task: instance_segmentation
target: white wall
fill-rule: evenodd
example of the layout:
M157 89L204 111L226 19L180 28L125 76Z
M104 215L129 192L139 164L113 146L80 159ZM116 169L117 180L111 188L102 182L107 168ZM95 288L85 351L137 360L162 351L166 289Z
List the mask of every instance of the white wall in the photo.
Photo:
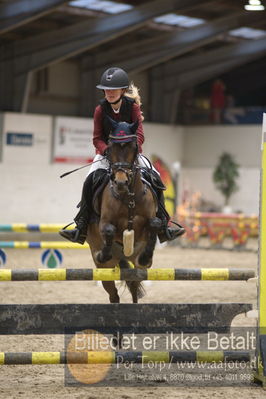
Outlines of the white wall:
M181 161L183 157L183 152L184 128L181 126L172 126L162 124L148 123L144 123L145 138L145 142L143 148L143 152L149 157L153 154L160 156L170 167L175 161Z
M87 173L86 169L82 170L62 179L58 176L64 172L73 169L81 165L67 164L55 164L51 163L53 127L53 117L44 115L7 113L0 115L0 120L3 145L2 162L0 157L0 223L22 222L27 223L64 223L72 220L76 212L75 206L79 201L83 182ZM239 183L240 191L233 196L231 204L234 210L241 210L247 213L258 213L259 195L260 147L261 126L244 127L197 127L168 126L161 124L144 123L145 136L144 153L149 157L153 154L159 156L171 167L174 162L178 161L182 163L182 187L186 186L192 191L200 190L206 199L222 205L223 198L214 187L211 176L219 155L226 150L234 154L237 161L241 166ZM6 132L32 133L34 138L32 146L6 146Z
M185 131L184 144L184 156L183 161L184 167L196 168L207 167L214 167L221 153L225 151L234 155L236 160L241 166L249 168L256 168L260 167L260 151L262 127L258 125L239 125L237 126L205 126L193 127L187 126Z
M67 178L61 179L58 177L65 171L73 169L80 165L73 165L51 164L52 136L52 120L51 116L8 113L4 115L1 133L2 131L3 150L2 163L0 163L0 180L1 184L0 207L0 223L8 223L13 222L20 223L34 223L59 222L71 220L75 211L74 207L79 200L82 183L86 172L82 172L74 174ZM33 146L6 146L6 132L32 133L34 136Z
M212 174L220 155L225 151L234 155L236 161L240 166L240 176L238 181L239 191L234 194L230 200L230 204L234 211L240 210L246 213L259 213L259 187L261 154L260 149L262 127L257 125L242 126L212 126L186 127L184 138L184 146L183 169L182 178L183 186L192 191L200 191L205 199L212 201L221 206L223 205L223 196L216 190L212 180Z

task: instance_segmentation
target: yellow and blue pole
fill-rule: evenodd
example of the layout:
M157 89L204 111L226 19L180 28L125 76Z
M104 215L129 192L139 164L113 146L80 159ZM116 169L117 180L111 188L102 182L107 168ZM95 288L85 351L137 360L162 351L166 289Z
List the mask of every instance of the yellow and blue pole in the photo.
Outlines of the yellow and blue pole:
M26 241L0 241L0 248L19 249L86 249L90 246L86 243L83 245L77 243L61 241L42 241L38 242L32 241L34 242Z
M58 233L59 230L63 229L64 225L65 224L34 224L18 223L15 223L11 224L0 224L0 232L31 232L52 233ZM66 229L69 229L74 228L70 226Z

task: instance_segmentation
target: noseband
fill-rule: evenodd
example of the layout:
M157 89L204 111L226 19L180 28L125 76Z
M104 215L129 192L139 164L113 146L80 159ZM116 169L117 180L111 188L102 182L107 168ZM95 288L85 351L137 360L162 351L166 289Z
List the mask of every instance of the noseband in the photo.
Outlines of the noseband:
M129 169L132 170L134 166L134 163L132 164L128 162L117 162L113 163L110 163L111 168L112 170L116 170L120 171L118 170L124 171Z
M118 162L110 163L110 168L111 172L110 174L110 178L113 182L115 179L115 174L118 172L124 172L127 177L128 182L127 185L129 190L133 185L136 169L136 167L135 160L132 164L127 162Z

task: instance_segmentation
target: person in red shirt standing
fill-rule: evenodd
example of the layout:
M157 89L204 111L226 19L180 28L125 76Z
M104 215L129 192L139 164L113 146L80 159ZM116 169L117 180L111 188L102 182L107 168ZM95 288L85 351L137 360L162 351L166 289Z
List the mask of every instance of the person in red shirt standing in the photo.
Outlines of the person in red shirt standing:
M144 168L150 168L150 163L142 154L142 145L144 141L144 135L142 121L144 120L140 107L141 103L137 88L133 84L129 84L129 79L127 73L121 68L114 67L108 69L102 74L100 84L95 87L104 91L104 98L96 108L94 114L94 122L93 141L96 151L96 155L94 159L88 175L83 186L82 197L80 205L80 210L75 218L76 228L72 230L67 230L63 229L58 233L72 242L84 243L86 238L88 225L92 212L92 195L93 177L96 171L100 169L106 171L109 166L106 154L108 143L109 135L112 129L110 118L116 121L122 121L130 123L138 121L138 127L136 132L138 148L138 164ZM174 229L168 227L168 221L165 215L166 211L161 214L156 215L163 220L163 230L160 236L160 241L172 240L186 231L180 224ZM152 166L152 172L160 182L163 188L158 172ZM161 189L160 204L164 207L164 201Z
M218 79L214 81L214 82L211 89L211 118L212 122L216 124L220 124L222 119L222 111L224 110L226 97L225 96L225 86L222 80Z

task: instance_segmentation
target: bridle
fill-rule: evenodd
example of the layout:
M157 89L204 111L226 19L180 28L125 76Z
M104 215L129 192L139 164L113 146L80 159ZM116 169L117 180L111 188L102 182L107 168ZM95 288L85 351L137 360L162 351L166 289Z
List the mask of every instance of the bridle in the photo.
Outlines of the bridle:
M137 171L140 168L137 164L137 157L138 149L136 144L135 152L132 163L123 161L124 162L112 162L108 156L108 151L107 154L107 158L109 162L110 166L109 172L110 176L110 187L112 195L117 199L118 199L128 207L128 230L132 230L133 226L134 213L135 203L135 197L134 188ZM114 183L115 178L115 174L120 171L124 173L127 177L127 192L120 194L116 189Z
M129 190L131 188L134 179L137 167L135 161L132 164L127 162L120 162L110 163L111 176L110 177L113 182L115 178L115 174L118 172L124 172L127 177L128 182L127 185Z
M136 172L138 168L137 161L138 148L136 144L135 151L135 152L133 156L133 161L132 163L124 161L120 162L112 162L110 158L110 147L108 148L107 153L107 159L109 162L110 167L109 168L110 180L113 182L115 178L115 174L120 171L126 174L128 182L127 185L129 190L133 188L134 186ZM112 143L111 139L110 142Z

